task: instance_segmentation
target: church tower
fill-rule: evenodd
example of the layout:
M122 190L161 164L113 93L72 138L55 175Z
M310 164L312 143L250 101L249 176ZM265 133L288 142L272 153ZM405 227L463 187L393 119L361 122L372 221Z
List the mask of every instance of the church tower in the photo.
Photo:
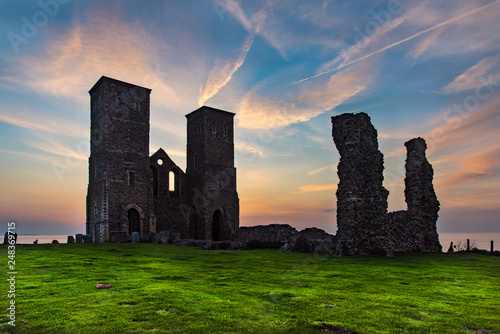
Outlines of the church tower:
M204 106L187 115L187 163L186 174L189 192L190 204L188 223L189 237L193 238L217 241L222 240L230 240L232 236L239 226L239 200L236 188L236 169L234 165L234 113Z
M87 216L86 229L93 242L123 242L131 239L132 232L138 232L142 240L148 240L150 234L155 232L154 220L150 193L152 192L150 178L149 138L150 122L150 89L145 88L103 76L97 82L89 91L91 99L91 152L89 160L89 181L87 199Z

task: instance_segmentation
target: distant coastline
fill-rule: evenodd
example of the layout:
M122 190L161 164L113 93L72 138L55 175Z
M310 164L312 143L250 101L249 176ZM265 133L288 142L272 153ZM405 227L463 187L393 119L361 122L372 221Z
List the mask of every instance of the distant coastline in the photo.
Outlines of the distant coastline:
M470 239L471 246L476 247L479 249L483 249L490 250L490 243L492 239L494 242L494 249L500 252L500 233L440 233L439 236L440 242L443 248L443 252L447 251L452 241L453 241L455 245L460 242L465 244L467 239ZM38 239L38 244L48 244L52 242L52 240L58 240L59 243L67 243L67 239L68 235L33 235L26 234L18 236L18 244L31 244Z

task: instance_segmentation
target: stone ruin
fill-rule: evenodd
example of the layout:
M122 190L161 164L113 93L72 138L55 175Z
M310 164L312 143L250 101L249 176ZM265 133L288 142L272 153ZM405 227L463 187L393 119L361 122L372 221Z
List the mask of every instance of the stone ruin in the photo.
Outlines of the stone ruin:
M424 251L431 252L440 252L441 248L436 228L439 208L439 204L432 184L433 170L425 156L426 144L423 138L415 138L405 143L407 150L405 188L405 199L408 207L406 211L387 212L387 200L389 192L383 186L383 154L378 150L377 133L366 113L348 113L332 117L332 133L335 144L340 154L338 169L339 183L337 191L337 238L336 255L348 255L381 253L391 255L397 252Z
M280 246L282 251L309 251L347 255L382 252L386 254L407 251L441 251L436 228L439 206L432 184L433 170L425 157L426 143L421 137L406 142L407 151L405 193L408 210L387 213L388 192L383 185L383 154L378 150L377 133L366 113L344 114L332 118L332 135L340 156L338 167L339 185L337 191L337 235L333 236L318 228L308 228L300 232L288 225L271 225L239 228L239 201L236 189L236 170L234 166L234 113L204 106L187 115L187 151L186 172L182 171L161 148L150 157L149 151L150 107L150 89L103 76L89 92L91 96L91 155L89 159L89 183L87 201L87 235L76 235L76 242L150 242L200 246L206 249L246 249L256 244ZM75 242L72 236L67 242Z

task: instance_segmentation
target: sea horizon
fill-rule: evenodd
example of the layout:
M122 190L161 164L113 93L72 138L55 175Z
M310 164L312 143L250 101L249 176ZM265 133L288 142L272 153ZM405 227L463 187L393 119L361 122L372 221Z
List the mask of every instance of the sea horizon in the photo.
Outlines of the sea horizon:
M500 251L500 232L492 233L484 233L480 232L468 233L460 233L439 233L439 237L443 252L447 252L451 242L452 242L456 245L460 244L465 245L468 238L470 241L471 248L475 247L479 249L490 250L490 245L491 241L494 241L494 250ZM59 243L67 243L67 238L71 234L62 234L58 235L52 234L45 235L33 234L19 234L17 244L33 244L34 240L38 240L38 244L47 244L52 243L53 240L58 240ZM71 236L75 237L75 233Z

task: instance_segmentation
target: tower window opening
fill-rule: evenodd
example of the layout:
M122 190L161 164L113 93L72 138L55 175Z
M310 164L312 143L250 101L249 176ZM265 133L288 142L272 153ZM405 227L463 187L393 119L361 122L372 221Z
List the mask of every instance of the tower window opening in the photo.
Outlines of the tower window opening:
M134 110L137 111L139 110L139 103L138 102L134 102Z
M228 136L228 127L226 123L224 123L223 126L223 136L226 137Z
M175 173L172 171L170 171L169 174L169 191L174 192L178 189L176 189L176 183L175 185L176 180Z
M214 121L212 124L212 134L214 134L214 136L217 132L216 125Z
M121 106L121 101L120 97L116 97L115 103L117 108Z
M128 185L134 185L135 181L135 175L133 171L129 171L128 174Z

